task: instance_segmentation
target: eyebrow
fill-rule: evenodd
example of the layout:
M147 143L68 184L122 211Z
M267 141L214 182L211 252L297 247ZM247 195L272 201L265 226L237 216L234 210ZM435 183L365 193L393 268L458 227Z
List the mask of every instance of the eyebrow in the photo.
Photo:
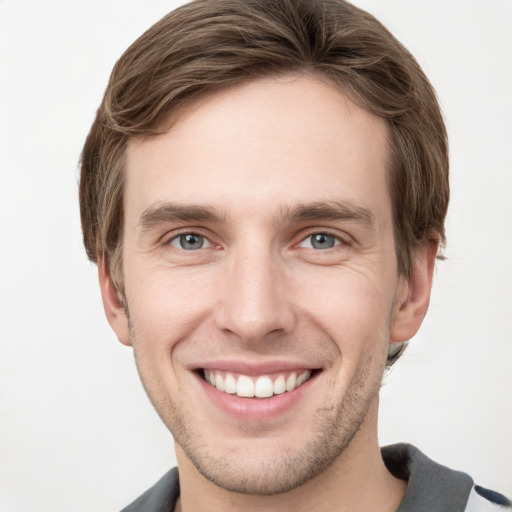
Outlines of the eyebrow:
M292 206L285 205L281 207L276 219L278 223L287 224L326 220L334 221L341 220L349 220L371 228L375 223L375 215L367 208L350 201L339 202L335 201L317 201L308 203L302 203ZM139 224L144 231L161 224L178 221L191 222L219 222L225 220L225 214L216 208L211 206L189 204L185 205L167 202L161 204L153 205L144 210L140 217Z
M296 223L320 220L328 220L332 221L343 220L347 220L356 222L370 228L374 226L375 222L375 217L372 211L365 207L350 201L336 202L338 201L320 201L309 203L300 203L292 207L287 206L282 208L279 215L279 220L284 223Z
M144 210L139 219L139 225L144 231L163 223L179 221L212 222L221 220L225 217L220 211L212 207L197 205L181 205L177 203L164 203L151 206Z

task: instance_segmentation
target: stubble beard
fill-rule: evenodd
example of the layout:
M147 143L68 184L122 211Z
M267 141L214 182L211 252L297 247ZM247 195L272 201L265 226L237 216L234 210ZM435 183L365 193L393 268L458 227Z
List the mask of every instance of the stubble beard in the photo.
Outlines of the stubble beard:
M385 366L385 354L376 358L370 355L361 363L341 401L320 407L313 414L314 420L308 440L302 446L267 454L257 459L248 457L241 446L220 453L216 446L209 446L204 437L209 425L194 423L170 397L164 386L153 380L151 367L138 352L135 330L131 324L130 330L137 368L147 394L161 418L173 435L176 442L203 477L227 491L253 495L273 495L288 492L306 483L322 473L338 459L357 435L373 402L377 399Z
M236 493L265 496L285 493L305 484L327 470L344 452L358 434L372 404L377 397L380 387L380 380L363 394L356 390L344 398L339 406L328 406L317 409L314 413L315 419L307 442L286 452L281 451L274 456L270 452L256 462L243 457L242 449L235 450L231 453L211 453L206 446L194 438L194 429L186 423L181 415L174 416L175 421L169 426L177 442L202 476L223 489Z

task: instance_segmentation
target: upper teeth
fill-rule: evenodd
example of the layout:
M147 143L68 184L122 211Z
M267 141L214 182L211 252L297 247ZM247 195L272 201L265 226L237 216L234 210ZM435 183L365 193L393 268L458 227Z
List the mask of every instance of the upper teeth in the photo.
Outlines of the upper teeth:
M292 372L285 376L285 374L277 374L272 376L264 375L257 377L250 377L245 375L230 373L224 373L214 370L204 370L205 380L215 387L219 390L231 394L236 394L241 397L255 397L264 398L273 396L275 394L281 394L286 391L290 392L301 385L309 379L311 375L311 371L307 370L302 372Z

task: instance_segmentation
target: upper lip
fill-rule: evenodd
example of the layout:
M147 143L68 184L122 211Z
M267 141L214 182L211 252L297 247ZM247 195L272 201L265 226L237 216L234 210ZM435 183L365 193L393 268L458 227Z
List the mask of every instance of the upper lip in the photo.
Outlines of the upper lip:
M189 370L215 370L240 373L249 376L257 376L269 373L283 372L297 370L315 370L321 367L310 364L311 362L273 360L258 362L252 362L240 360L232 360L220 359L218 360L210 360L194 364L189 366Z

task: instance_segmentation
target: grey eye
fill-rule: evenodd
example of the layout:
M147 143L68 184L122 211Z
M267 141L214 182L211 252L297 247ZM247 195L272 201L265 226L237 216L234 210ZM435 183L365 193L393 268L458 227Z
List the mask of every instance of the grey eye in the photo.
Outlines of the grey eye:
M325 249L329 249L335 246L337 241L336 237L332 235L323 233L318 233L310 236L309 238L311 246L315 249L319 249L320 250Z
M190 251L197 250L209 245L208 241L201 235L196 234L192 233L188 233L179 236L171 240L170 245L177 247L184 250Z

